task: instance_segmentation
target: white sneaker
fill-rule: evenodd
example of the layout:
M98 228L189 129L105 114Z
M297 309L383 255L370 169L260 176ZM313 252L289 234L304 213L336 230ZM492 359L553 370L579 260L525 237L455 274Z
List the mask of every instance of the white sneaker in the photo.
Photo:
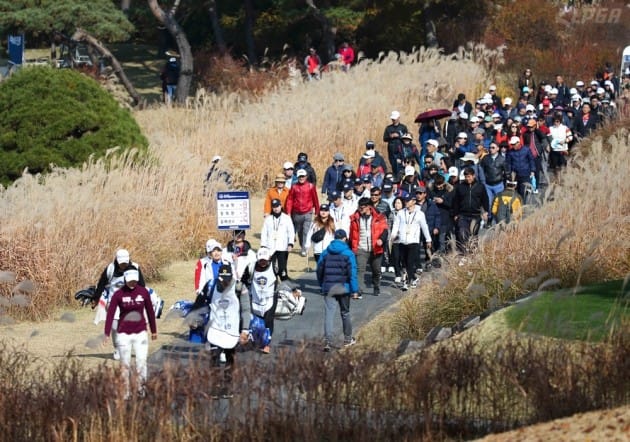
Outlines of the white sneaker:
M406 291L408 290L408 286L406 282L404 282L401 288L402 291Z
M385 268L387 267L381 267L381 273L385 273L387 269Z
M411 281L410 286L412 288L416 288L419 281L418 278L415 278L415 279Z
M390 273L394 273L395 271L394 267L390 266L391 267L388 267L387 271Z
M397 284L402 282L402 278L400 276L396 276L394 280L395 284L396 282Z
M113 353L113 359L118 361L119 359L120 361L120 354L118 349L116 348Z
M353 345L356 344L357 341L356 340L353 336L349 341L344 341L344 347L348 347Z

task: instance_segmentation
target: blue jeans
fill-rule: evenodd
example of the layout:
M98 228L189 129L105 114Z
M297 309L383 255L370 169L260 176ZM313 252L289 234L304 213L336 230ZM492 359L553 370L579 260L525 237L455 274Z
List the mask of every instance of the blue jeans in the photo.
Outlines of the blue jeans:
M486 191L488 196L489 205L490 209L488 215L488 226L491 222L492 218L492 206L495 196L504 190L504 182L499 183L494 185L485 184Z
M324 314L324 335L327 343L331 343L332 341L333 319L337 305L339 305L341 315L344 338L344 342L349 342L352 338L352 327L350 315L350 296L346 294L341 295L325 295L324 298L325 309Z

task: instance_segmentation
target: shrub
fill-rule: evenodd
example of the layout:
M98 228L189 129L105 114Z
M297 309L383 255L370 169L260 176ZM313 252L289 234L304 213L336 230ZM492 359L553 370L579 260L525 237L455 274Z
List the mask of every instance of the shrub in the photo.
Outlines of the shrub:
M0 83L0 182L6 185L20 177L25 167L33 174L51 171L51 165L62 167L79 166L91 156L102 157L108 149L115 147L145 149L148 143L132 115L124 109L92 79L71 70L43 67L23 68L6 81Z

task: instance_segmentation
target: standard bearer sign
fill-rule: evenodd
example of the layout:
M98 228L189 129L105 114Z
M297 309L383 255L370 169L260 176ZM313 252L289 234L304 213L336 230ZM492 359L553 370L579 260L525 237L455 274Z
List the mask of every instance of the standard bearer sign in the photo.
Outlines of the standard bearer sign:
M245 230L251 228L250 217L250 205L249 192L243 191L227 191L223 192L217 192L217 226L219 230L234 230L241 229Z

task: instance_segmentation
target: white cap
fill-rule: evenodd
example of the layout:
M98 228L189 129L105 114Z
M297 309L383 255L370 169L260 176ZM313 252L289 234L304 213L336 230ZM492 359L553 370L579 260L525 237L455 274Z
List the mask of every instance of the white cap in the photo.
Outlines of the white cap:
M506 105L511 105L512 103L512 98L510 97L505 97L503 101L503 104Z
M520 141L519 137L514 136L510 138L510 144L515 144L520 143Z
M477 118L482 119L485 117L485 113L480 111L476 115Z
M544 90L544 91L548 93L552 90L552 86L550 85L545 85Z
M367 159L373 158L375 157L375 153L374 150L366 150L362 156L362 158Z
M574 95L578 93L577 89L575 88L570 88L569 90L569 94L572 95Z
M472 123L480 122L480 119L478 117L474 116L472 117L471 117L469 121Z
M598 95L606 93L605 92L605 90L603 88L599 87L596 90L596 92Z
M138 270L134 269L130 269L124 272L124 278L126 282L133 281L139 281L139 274Z
M266 247L261 247L256 254L256 259L259 260L265 260L269 261L271 258L271 250Z
M307 173L305 169L299 169L296 174L297 177L303 176L307 176Z
M457 167L453 167L455 166L448 168L448 174L449 176L453 176L457 177L459 174Z
M406 166L405 169L405 176L412 176L415 174L415 170L413 166Z
M288 161L283 164L283 169L292 169L294 168L294 164L292 162Z
M214 239L209 239L206 244L206 252L209 253L213 251L213 250L217 248L222 251L222 247L220 243Z
M535 111L535 106L531 104L527 104L526 107L526 111Z
M585 85L583 81L579 80L576 82L576 86L579 87L583 87Z
M391 112L390 119L394 120L398 120L400 117L400 112L395 110Z
M494 91L496 90L496 86L495 85L491 85L489 88L490 91Z
M436 147L439 147L439 144L437 140L433 139L429 139L427 142L427 144L430 144Z
M549 92L549 94L553 95L557 95L558 93L558 89L556 88L552 88Z
M571 97L572 101L582 101L582 97L580 95L576 94L575 94Z
M456 138L463 138L467 139L468 137L467 133L465 132L462 132L458 133Z
M590 84L592 86L599 86L599 82L596 80L592 80Z
M119 249L116 253L116 260L119 264L122 263L129 263L130 261L130 256L129 252L125 249Z
M460 112L462 113L459 113L459 118L466 119L468 119L469 116L468 113L464 112Z
M495 112L490 116L494 119L495 118L502 118L500 114L496 112Z

